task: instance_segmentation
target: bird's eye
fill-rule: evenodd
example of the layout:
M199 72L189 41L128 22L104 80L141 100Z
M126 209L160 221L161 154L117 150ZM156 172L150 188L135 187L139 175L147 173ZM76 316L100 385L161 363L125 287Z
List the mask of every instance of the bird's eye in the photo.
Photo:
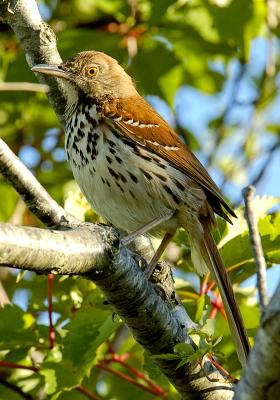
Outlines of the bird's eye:
M96 76L97 72L97 67L91 67L87 69L87 74L89 77L93 77Z

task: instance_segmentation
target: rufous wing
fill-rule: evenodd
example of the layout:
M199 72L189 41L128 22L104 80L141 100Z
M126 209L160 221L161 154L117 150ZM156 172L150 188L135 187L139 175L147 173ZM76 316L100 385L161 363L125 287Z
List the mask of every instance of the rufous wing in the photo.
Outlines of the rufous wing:
M215 212L231 222L221 207L222 206L234 217L236 215L224 199L221 192L204 167L194 155L180 139L174 131L160 115L139 95L132 98L113 100L105 105L103 110L103 114L109 122L119 134L156 154L166 160L173 166L184 173L195 181L206 190L208 200Z

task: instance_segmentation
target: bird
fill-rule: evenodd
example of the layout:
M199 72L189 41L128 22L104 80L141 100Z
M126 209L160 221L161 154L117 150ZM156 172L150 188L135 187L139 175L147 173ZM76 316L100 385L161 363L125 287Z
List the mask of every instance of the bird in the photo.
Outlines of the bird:
M178 228L184 228L188 236L192 261L197 272L201 276L210 271L219 289L240 362L244 366L250 350L249 342L243 320L226 270L212 235L216 227L215 213L231 223L230 217L236 217L235 213L225 200L221 192L201 163L169 125L139 93L132 79L115 59L102 52L91 50L78 53L58 65L38 64L31 68L34 72L47 75L61 80L66 103L65 112L65 151L75 179L89 203L101 217L124 233L123 244L128 244L140 234L163 235L162 241L149 264L148 277L152 272L154 267Z

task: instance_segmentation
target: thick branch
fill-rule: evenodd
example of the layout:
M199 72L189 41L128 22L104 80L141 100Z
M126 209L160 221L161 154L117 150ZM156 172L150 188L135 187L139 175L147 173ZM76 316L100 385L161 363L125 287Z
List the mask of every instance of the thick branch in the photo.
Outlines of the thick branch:
M119 241L115 231L110 227L101 225L83 224L76 228L63 231L44 230L37 228L14 226L10 224L0 224L0 265L5 266L14 266L44 274L52 272L71 275L75 274L84 276L96 283L110 303L128 326L136 340L140 343L147 352L153 355L172 353L175 343L190 342L185 329L193 326L191 320L182 318L182 313L177 305L167 305L157 293L153 285L147 280L138 264L141 259L124 248L119 249L118 245ZM196 399L231 399L233 395L233 387L231 383L225 381L225 376L213 366L207 358L202 361L203 369L200 364L192 364L176 369L178 361L162 360L157 361L162 371L173 383L183 398Z
M280 383L280 302L280 285L279 285L268 306L262 319L260 328L255 338L255 344L250 353L249 359L243 376L237 388L234 399L239 400L274 400L279 397Z
M118 245L118 237L113 229L107 226L88 224L83 224L74 229L60 230L47 230L30 227L21 227L10 224L0 223L0 265L32 271L42 274L52 273L70 275L76 274L81 275L87 274L94 268L102 270L103 266L108 263L107 257L112 245Z

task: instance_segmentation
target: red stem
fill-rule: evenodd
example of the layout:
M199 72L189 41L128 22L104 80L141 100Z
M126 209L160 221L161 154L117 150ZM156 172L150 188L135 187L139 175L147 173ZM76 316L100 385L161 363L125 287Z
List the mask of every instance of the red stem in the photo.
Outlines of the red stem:
M21 369L25 369L30 370L34 372L38 372L39 370L39 368L32 366L28 366L11 362L7 361L0 361L0 367L10 368L17 369L15 368Z
M123 366L138 378L144 380L149 386L153 388L164 396L165 394L164 390L159 386L153 382L148 378L142 372L138 370L134 367L130 365L121 359L118 355L114 354L112 358L110 359L102 360L102 362L114 362L118 363Z
M48 307L49 327L49 345L50 349L53 349L54 345L55 336L55 332L53 328L52 314L53 308L52 303L53 283L54 278L54 274L49 274L48 277Z
M211 357L211 361L214 366L221 371L232 380L233 383L238 383L239 381L239 380L233 377L218 363L212 358L214 357Z
M207 285L209 278L210 274L208 272L204 277L201 283L200 292L200 296L204 295L202 294L207 294L207 293L209 289L208 290Z
M163 397L162 393L157 390L154 388L149 387L138 382L132 378L128 375L120 371L115 370L107 366L100 362L101 363L97 364L97 367L113 374L142 389L159 397Z
M86 388L80 385L76 387L75 386L75 390L83 394L87 397L92 400L101 400L101 398L97 395Z
M213 306L210 313L209 318L210 319L214 319L216 317L217 313L217 308Z

